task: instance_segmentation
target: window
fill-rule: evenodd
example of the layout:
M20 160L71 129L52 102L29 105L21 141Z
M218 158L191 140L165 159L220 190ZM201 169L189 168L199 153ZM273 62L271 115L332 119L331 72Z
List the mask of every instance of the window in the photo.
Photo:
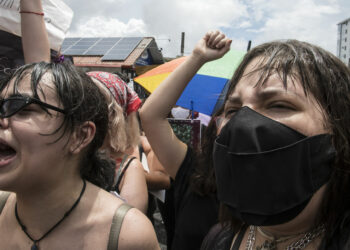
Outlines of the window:
M344 41L345 39L345 42L347 42L347 38L345 37Z
M344 59L346 59L346 54L343 55Z
M347 29L345 29L345 34L347 34Z

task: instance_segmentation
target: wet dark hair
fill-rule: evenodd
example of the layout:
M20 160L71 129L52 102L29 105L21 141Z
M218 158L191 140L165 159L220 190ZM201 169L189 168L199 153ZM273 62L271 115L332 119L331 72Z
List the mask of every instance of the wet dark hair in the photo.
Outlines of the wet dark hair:
M341 232L343 226L350 223L349 217L350 203L350 163L350 115L347 113L350 109L350 69L335 56L321 48L308 43L295 40L288 40L284 41L276 41L263 44L254 48L246 54L238 68L236 70L231 80L232 83L228 91L226 98L232 93L238 83L244 75L244 71L247 67L254 59L258 58L258 63L254 72L260 73L260 78L257 84L264 84L271 74L277 73L287 89L287 78L300 81L306 95L310 94L314 96L316 100L324 111L325 115L326 127L331 133L333 141L337 154L332 173L327 189L322 202L322 209L319 214L319 220L315 223L324 223L326 227L326 232L324 237L325 247L329 245L337 233ZM228 210L223 206L220 213L220 219L223 223L231 219L231 225L238 229L243 222L238 222L231 218Z
M195 165L193 174L191 176L190 188L196 193L201 196L210 195L216 195L217 188L216 187L216 180L215 173L213 165L213 154L214 142L217 136L217 131L216 118L222 114L224 110L222 106L212 117L207 126L204 130L201 139L200 150L195 151L196 157L194 157L195 161Z
M62 139L64 135L68 134L67 144L74 130L87 121L93 122L96 127L96 132L94 137L90 144L86 148L80 164L80 171L83 178L105 189L109 189L112 186L114 173L114 166L110 161L108 157L104 157L98 150L102 145L108 129L108 108L104 96L96 85L92 82L91 78L68 62L64 63L49 63L42 62L25 65L13 71L1 80L0 88L0 92L7 91L11 91L15 94L21 94L18 88L24 77L30 76L30 81L33 98L40 99L39 93L43 96L44 102L46 97L41 87L40 82L43 76L47 73L51 75L59 103L60 103L65 111L63 123L49 135L57 134L57 138L51 143L54 143ZM12 79L14 82L13 90L7 89L8 84ZM42 136L47 136L47 134L42 134Z

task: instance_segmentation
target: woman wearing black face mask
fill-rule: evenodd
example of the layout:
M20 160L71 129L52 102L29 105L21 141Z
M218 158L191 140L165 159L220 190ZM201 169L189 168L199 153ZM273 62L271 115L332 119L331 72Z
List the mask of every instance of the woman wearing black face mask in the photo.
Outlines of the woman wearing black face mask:
M203 249L348 249L350 245L349 237L350 233L349 215L350 205L347 193L342 191L349 188L349 131L350 117L342 113L350 107L348 91L350 82L350 71L340 60L322 49L310 44L293 40L267 43L255 48L247 54L233 76L225 104L226 121L214 145L214 163L218 186L218 197L222 204L220 214L220 218L223 226L214 228L203 245Z
M266 43L255 48L247 54L233 76L225 103L225 118L214 147L214 166L216 173L218 199L221 203L220 216L221 223L213 228L202 245L203 249L350 249L350 223L349 218L350 200L346 191L350 188L349 174L350 170L349 160L350 117L343 112L350 109L350 71L341 61L321 48L302 42L291 40L287 41ZM191 78L205 61L196 62L188 60L187 65L172 74L173 87L181 92L185 81ZM206 58L206 54L203 50L200 58Z

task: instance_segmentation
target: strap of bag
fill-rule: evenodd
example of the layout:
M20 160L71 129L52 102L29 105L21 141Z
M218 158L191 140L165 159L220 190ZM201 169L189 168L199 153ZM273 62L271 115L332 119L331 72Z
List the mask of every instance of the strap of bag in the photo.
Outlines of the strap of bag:
M0 215L3 209L10 194L10 192L1 192L0 195Z
M119 193L120 189L119 191L119 186L123 176L124 175L132 160L136 159L136 157L132 157L125 165L126 166L121 165L124 163L122 162L119 169L118 170L116 181L116 183L115 188L118 193Z
M120 231L124 218L126 214L132 207L129 205L125 203L122 204L122 205L118 207L115 213L113 218L112 223L110 230L109 239L107 250L117 250L118 248L118 243Z

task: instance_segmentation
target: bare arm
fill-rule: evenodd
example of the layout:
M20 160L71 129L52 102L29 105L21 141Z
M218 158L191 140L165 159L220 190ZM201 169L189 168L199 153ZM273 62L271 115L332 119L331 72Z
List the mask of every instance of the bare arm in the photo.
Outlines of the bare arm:
M164 168L161 164L156 156L153 151L150 151L147 155L147 160L150 172L145 172L146 179L148 190L157 190L166 189L170 188L170 179Z
M29 13L21 13L21 21L22 41L23 51L24 55L25 63L31 63L43 61L50 62L50 48L45 24L43 16L35 14ZM20 0L20 7L21 11L28 11L35 12L39 13L43 11L41 0Z
M151 223L146 216L139 211L135 209L131 209L126 215L124 221L122 225L120 234L119 238L124 240L119 240L118 249L133 250L140 250L138 249L147 250L156 250L160 249L154 229Z
M140 110L140 117L142 122L142 126L151 145L160 162L172 178L175 178L178 170L185 157L187 149L187 145L180 141L173 132L166 118L168 114L187 85L203 64L211 60L217 59L223 56L229 49L231 42L226 36L219 32L208 32L197 44L191 55L168 77L166 78L150 96Z
M148 204L148 193L146 181L143 168L139 160L134 158L130 164L123 177L119 186L120 194L122 197L126 199L127 203L145 213L147 212Z
M148 141L146 136L142 135L141 134L140 140L144 153L146 157L149 170L149 172L145 172L147 186L149 190L157 190L166 189L170 188L170 179L164 168L159 161L157 157L151 147Z

